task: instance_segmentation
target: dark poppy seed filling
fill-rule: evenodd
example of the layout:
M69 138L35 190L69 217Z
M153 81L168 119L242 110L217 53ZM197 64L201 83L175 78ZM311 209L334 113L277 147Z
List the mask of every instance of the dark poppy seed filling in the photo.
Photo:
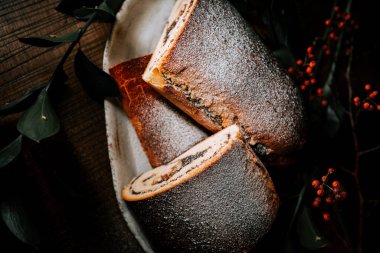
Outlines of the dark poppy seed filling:
M168 190L204 170L207 165L209 164L221 154L222 154L224 149L228 148L232 139L237 138L237 136L241 136L238 126L234 125L223 130L204 141L198 144L168 164L158 167L154 170L145 173L132 180L126 189L128 200L132 201L147 198L152 194L154 194Z
M180 91L186 98L192 104L197 108L203 111L208 118L217 125L222 126L222 124L223 120L221 116L214 113L207 107L202 104L201 99L197 98L194 98L191 91L190 91L188 86L182 85L177 84L172 81L170 77L164 74L162 74L162 76L165 80L167 84L174 88L176 90Z

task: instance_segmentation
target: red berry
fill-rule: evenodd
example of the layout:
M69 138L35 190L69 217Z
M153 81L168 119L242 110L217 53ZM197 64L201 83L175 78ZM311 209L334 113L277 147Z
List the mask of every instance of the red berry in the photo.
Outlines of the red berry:
M321 101L321 105L324 107L326 107L328 103L327 100L324 99Z
M323 88L318 88L317 91L318 96L322 96L323 94Z
M343 199L347 198L347 192L344 191L340 193L340 194L342 198Z
M315 200L313 201L320 203L321 202L321 198L319 197L315 197Z
M379 110L380 112L380 105L377 105L377 110Z
M370 105L368 109L369 111L373 111L374 108L373 105Z
M325 55L330 55L331 53L331 52L328 48L325 52Z
M296 61L297 66L298 65L302 65L303 63L304 62L300 59Z
M324 213L323 216L323 218L325 221L329 221L330 219L330 215L328 213Z
M338 27L338 28L342 28L344 26L344 22L339 22Z
M351 14L350 13L346 13L345 18L344 16L345 20L347 20L351 19Z
M374 91L370 93L369 96L371 99L375 98L377 96L378 92L379 91Z
M311 72L312 74L312 68L311 67L307 67L306 69L306 73L310 74Z
M371 90L371 85L370 84L366 84L364 87L364 89L368 91Z
M335 37L335 34L333 32L329 34L329 38L332 39L336 38Z
M320 203L315 201L312 203L313 207L318 207Z
M304 83L305 86L309 86L310 85L310 81L309 80L305 80Z
M313 180L312 182L312 186L317 189L319 187L320 183L320 181L318 180Z
M308 54L312 54L310 53L313 52L313 47L308 47L306 50Z
M318 189L317 192L318 197L319 196L323 196L324 194L324 190L322 189Z
M322 182L326 182L327 178L327 176L322 176Z
M289 67L288 69L288 73L291 74L295 73L294 72L294 68L293 67Z
M316 61L314 60L309 63L309 67L314 68L316 65Z
M328 204L332 203L332 198L331 197L327 197L325 200L327 204L328 202Z
M358 97L354 97L353 100L355 102L360 102L360 98Z
M330 174L334 172L334 168L328 168L328 173Z
M365 110L369 109L370 105L370 103L366 102L363 104L363 107Z
M329 19L328 18L325 22L326 27L327 26L331 25L331 20Z
M311 84L315 84L317 82L315 78L313 78L310 80Z
M306 86L305 85L301 85L300 88L303 92L306 88Z
M335 12L338 12L339 11L339 7L337 6L335 6L334 9Z
M340 184L339 181L333 181L332 184L333 188L337 189L340 188Z

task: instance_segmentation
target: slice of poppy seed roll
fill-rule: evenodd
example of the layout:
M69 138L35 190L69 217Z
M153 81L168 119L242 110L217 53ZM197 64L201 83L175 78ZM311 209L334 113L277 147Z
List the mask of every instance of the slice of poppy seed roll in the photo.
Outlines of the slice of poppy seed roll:
M165 164L169 162L208 136L207 132L200 125L177 108L158 93L142 79L142 75L152 55L147 55L118 64L109 70L110 74L114 77L118 84L122 98L122 103L123 109L128 115L152 167L156 167Z
M123 190L122 195L144 229L148 237L161 252L240 252L251 249L255 244L270 228L276 216L279 204L279 199L267 170L255 155L236 125L232 125L201 142L171 162L134 178Z
M257 35L231 4L226 0L178 0L169 18L168 24L157 46L150 62L143 76L144 80L149 83L163 95L206 128L215 132L233 124L237 124L242 128L243 133L258 155L270 157L280 157L298 151L304 143L305 113L299 92L286 73L281 69L276 61Z

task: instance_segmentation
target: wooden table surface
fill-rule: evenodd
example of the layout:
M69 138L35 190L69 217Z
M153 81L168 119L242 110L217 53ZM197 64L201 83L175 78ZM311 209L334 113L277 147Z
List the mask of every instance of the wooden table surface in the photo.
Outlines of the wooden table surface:
M42 214L42 221L45 231L43 251L53 252L141 252L140 248L126 226L117 205L113 188L106 139L104 111L103 106L96 103L86 95L74 72L73 53L66 63L64 68L69 77L62 95L56 105L61 123L61 130L59 134L38 144L25 140L21 157L1 174L3 196L8 197L4 192L15 190L16 196L20 191L30 193L29 199ZM19 97L29 88L35 84L47 82L66 49L68 45L52 48L39 48L20 43L17 38L35 35L64 34L83 25L71 18L54 10L59 0L0 0L0 105ZM111 24L93 23L81 41L82 49L93 62L101 67L104 46L112 28ZM20 114L1 118L0 125L2 134L0 143L5 145L8 133L14 133L15 125ZM5 232L3 223L0 231L0 241L5 238L5 242L15 247L19 244ZM8 188L5 181L14 180L19 181L19 175L27 175L26 185L18 185L14 181ZM20 245L20 249L28 249Z

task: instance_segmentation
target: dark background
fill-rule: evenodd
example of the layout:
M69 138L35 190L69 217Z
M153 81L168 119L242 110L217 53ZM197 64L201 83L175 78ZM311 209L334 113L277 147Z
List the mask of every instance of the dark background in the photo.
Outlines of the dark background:
M65 65L65 70L69 77L61 97L55 103L61 122L61 131L55 136L43 141L39 144L24 139L22 154L15 162L0 170L0 201L10 203L26 212L34 233L39 235L38 249L43 252L142 252L126 226L117 206L112 184L111 172L108 158L103 107L90 99L85 93L75 75L72 56ZM20 43L16 38L34 35L63 34L81 26L76 20L53 10L59 1L55 0L1 0L0 8L0 104L14 100L35 84L47 81L63 54L66 46L51 49L33 47ZM274 16L282 20L288 35L291 52L298 58L303 58L306 48L315 36L323 34L324 20L329 16L333 2L329 0L246 1L236 0L233 2L255 29L266 30L261 18L272 2L275 6ZM306 154L298 165L281 171L269 168L283 202L278 220L270 234L263 239L256 250L262 252L281 252L285 234L294 206L294 201L286 202L287 197L298 190L297 180L303 180L301 171L308 163L324 165L324 159L334 160L338 164L343 163L350 167L350 142L347 138L347 132L344 128L336 139L323 142L311 141L313 147L307 146ZM364 83L379 83L379 59L378 12L374 1L357 1L353 3L352 12L359 25L355 38L355 55L352 68L352 83L358 87ZM101 67L104 45L113 27L109 24L94 23L81 41L82 48L93 62ZM378 152L364 159L362 167L362 179L363 191L368 198L374 199L379 198L378 179L375 175L379 168ZM368 204L365 215L365 252L380 252L376 242L378 233L379 215L378 202ZM368 148L379 144L379 113L364 113L363 122L359 127L362 148ZM0 252L36 252L31 246L21 243L8 229L0 218ZM17 136L15 125L20 114L0 118L0 147L4 146ZM342 206L346 211L345 218L356 217L355 204L353 199ZM347 252L338 241L334 246L324 248L321 252ZM355 238L356 222L353 218L348 228L350 237ZM276 50L276 42L267 41L269 48ZM349 187L351 179L343 177Z

